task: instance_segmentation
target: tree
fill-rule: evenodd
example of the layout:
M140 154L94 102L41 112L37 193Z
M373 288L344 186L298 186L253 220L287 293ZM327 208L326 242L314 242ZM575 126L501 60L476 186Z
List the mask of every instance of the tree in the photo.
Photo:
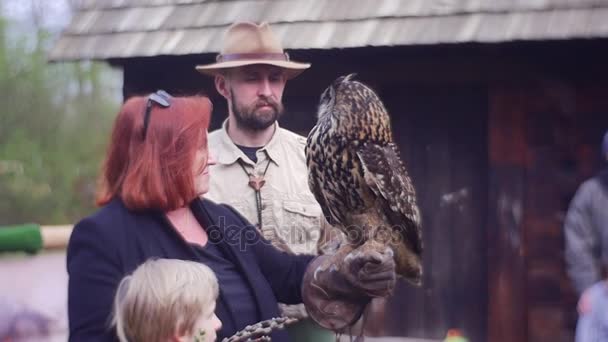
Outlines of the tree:
M71 223L93 210L94 190L111 124L120 101L107 85L108 75L112 74L108 66L96 63L47 64L46 54L53 36L42 27L36 27L34 36L18 32L15 37L8 34L11 23L0 16L0 97L2 105L0 109L0 224L35 222L47 224ZM45 12L36 6L35 16Z

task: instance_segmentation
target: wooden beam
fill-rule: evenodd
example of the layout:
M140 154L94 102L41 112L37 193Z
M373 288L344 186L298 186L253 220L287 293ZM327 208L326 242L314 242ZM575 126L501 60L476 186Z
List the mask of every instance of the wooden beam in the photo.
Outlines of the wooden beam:
M521 99L515 88L490 87L489 116L489 158L490 162L488 232L488 341L497 342L527 341L527 318L525 286L526 282L526 264L525 259L523 217L525 192L525 118L524 113L519 106Z

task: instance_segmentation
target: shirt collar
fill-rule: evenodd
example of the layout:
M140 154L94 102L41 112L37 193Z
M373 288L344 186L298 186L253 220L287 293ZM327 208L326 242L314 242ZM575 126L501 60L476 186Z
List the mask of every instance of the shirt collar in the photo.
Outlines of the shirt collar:
M218 162L223 165L231 165L241 159L249 164L249 159L236 145L229 136L227 131L228 121L227 118L223 123L220 131L221 151L219 151ZM275 122L275 131L270 141L259 150L265 151L272 162L278 166L282 158L281 139L281 134L278 122Z

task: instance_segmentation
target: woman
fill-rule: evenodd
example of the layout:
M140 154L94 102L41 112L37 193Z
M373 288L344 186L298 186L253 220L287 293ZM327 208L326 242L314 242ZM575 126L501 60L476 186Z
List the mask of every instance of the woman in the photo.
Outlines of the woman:
M124 104L116 118L103 172L98 200L102 208L76 225L68 247L67 265L69 276L68 306L70 331L70 341L116 341L116 333L109 327L113 298L120 280L150 258L161 258L190 260L204 263L212 269L218 278L220 291L215 312L223 324L218 334L218 340L231 335L249 324L278 316L277 300L287 304L310 303L315 317L331 317L331 327L337 327L335 320L336 297L348 297L349 304L339 314L338 319L351 324L360 314L361 308L371 296L388 294L394 285L394 263L390 260L379 262L377 256L352 256L337 270L326 266L339 261L333 257L318 257L311 265L316 273L309 271L306 276L308 280L303 284L304 274L313 257L289 255L275 249L231 207L199 198L207 191L209 178L208 167L214 163L207 149L206 135L212 105L206 97L173 97L160 91L147 97L133 97ZM288 341L286 331L276 331L271 336L274 341Z

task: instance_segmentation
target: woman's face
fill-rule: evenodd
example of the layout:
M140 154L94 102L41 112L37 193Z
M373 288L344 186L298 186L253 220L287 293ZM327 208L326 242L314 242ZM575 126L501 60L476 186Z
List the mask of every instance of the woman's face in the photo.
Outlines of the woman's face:
M208 192L209 188L209 166L216 164L215 159L211 153L206 149L200 148L202 149L197 150L194 161L193 169L194 175L194 183L197 196L200 196ZM204 167L201 171L201 168L204 164Z

